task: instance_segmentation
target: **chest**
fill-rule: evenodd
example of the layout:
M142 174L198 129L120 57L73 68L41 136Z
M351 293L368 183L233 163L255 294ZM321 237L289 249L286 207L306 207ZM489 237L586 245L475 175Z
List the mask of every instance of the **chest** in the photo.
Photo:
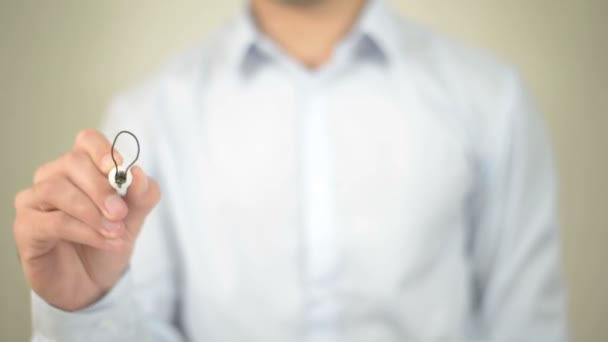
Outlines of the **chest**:
M472 178L467 146L461 130L451 123L455 114L449 105L423 99L380 78L368 78L363 82L338 82L320 87L305 86L276 78L268 78L254 87L227 85L217 87L206 93L198 105L191 108L199 120L174 143L189 155L187 171L173 188L183 191L176 199L189 199L180 204L186 225L178 228L183 241L185 258L196 260L188 271L193 291L209 307L221 308L240 307L239 312L225 312L229 320L247 321L249 315L258 315L261 306L252 302L263 300L265 314L270 323L290 316L295 321L306 302L303 265L314 251L304 244L307 199L303 190L303 171L309 167L305 162L321 163L333 182L321 182L331 196L332 232L337 272L331 284L335 298L342 298L344 312L358 313L386 311L388 303L415 303L420 296L432 296L438 303L448 303L455 285L465 293L466 271L464 247L466 229L466 201ZM303 151L316 137L325 144L317 148L330 150L331 159L303 158ZM400 320L417 313L403 304L393 314ZM460 316L466 296L460 296L461 303L449 305L454 311L446 319ZM246 303L257 309L249 313ZM306 120L314 114L320 120ZM445 313L444 304L438 310Z

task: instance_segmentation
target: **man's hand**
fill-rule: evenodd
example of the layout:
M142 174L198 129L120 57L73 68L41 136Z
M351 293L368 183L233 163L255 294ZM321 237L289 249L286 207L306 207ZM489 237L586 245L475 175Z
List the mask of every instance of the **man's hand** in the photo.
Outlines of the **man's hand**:
M114 166L110 155L111 145L103 135L94 130L83 130L78 135L72 150L59 158L41 166L35 173L32 187L19 192L15 197L16 218L14 224L14 234L25 276L33 290L49 303L63 310L72 311L86 307L102 297L117 281L127 266L135 240L147 215L159 201L160 195L157 183L145 175L141 168L132 167L133 181L126 196L122 199L108 183L107 174ZM121 156L116 156L118 162Z

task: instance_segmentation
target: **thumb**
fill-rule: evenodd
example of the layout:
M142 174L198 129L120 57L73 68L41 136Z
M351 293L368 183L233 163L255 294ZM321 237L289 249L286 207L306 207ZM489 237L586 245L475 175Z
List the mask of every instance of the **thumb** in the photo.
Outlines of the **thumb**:
M127 218L125 220L126 227L133 237L137 236L146 217L158 203L160 199L160 190L156 181L146 175L140 167L134 166L131 170L133 177L133 181L125 197L125 200L129 209Z

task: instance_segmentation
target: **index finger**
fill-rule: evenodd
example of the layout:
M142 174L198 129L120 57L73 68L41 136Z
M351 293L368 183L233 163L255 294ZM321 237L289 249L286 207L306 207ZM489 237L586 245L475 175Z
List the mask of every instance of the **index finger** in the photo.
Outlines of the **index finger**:
M75 140L74 149L86 152L97 167L102 173L106 174L115 166L111 156L111 144L105 136L100 132L94 129L84 129L78 133ZM116 163L120 165L122 162L122 158L116 150L114 152L114 156Z

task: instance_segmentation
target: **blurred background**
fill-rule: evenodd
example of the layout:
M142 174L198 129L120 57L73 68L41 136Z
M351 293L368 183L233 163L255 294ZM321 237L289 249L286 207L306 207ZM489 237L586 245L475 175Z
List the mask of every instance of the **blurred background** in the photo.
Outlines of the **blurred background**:
M17 190L29 186L34 169L41 163L59 156L71 147L74 136L81 128L98 126L106 106L113 95L157 69L164 61L182 49L199 43L207 33L231 16L244 0L151 1L137 0L80 1L76 0L36 1L30 0L0 0L0 341L27 341L30 332L29 293L21 272L12 236L13 198ZM477 45L518 66L546 116L546 120L552 135L561 177L561 213L563 248L563 262L569 290L570 327L574 341L608 341L608 207L606 203L608 186L608 95L604 93L608 88L608 0L453 0L387 0L405 16L473 45Z

